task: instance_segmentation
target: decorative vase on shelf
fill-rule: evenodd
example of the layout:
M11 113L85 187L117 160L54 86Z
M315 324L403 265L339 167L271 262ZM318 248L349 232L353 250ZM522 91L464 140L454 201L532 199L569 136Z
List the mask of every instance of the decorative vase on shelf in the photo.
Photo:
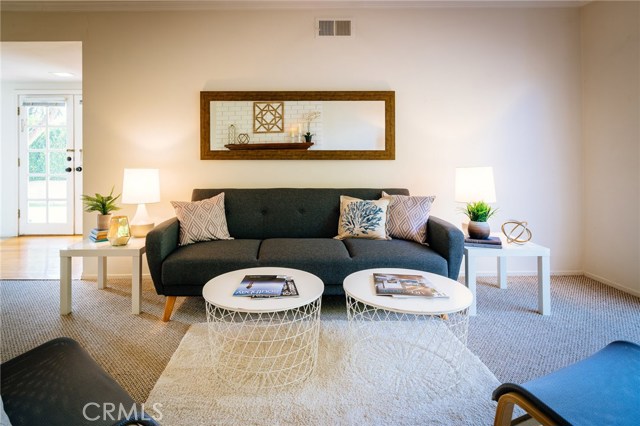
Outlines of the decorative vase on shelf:
M127 216L113 216L111 219L107 236L107 238L112 246L121 246L127 244L131 236L128 220Z
M470 221L467 228L468 232L470 238L477 239L487 239L490 234L490 227L488 222L484 222Z
M98 214L97 219L97 229L101 230L105 230L110 228L109 227L112 216L111 214Z

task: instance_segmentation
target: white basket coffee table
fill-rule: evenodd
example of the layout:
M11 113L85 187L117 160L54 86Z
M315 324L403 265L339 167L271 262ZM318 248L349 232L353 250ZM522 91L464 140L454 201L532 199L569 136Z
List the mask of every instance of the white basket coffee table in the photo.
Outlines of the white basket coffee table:
M287 268L265 267L238 270L215 277L206 284L203 290L203 296L206 302L210 347L215 369L220 378L230 385L249 388L277 388L302 382L311 375L316 366L320 320L321 296L324 290L324 283L316 276L304 271ZM300 297L254 299L247 297L234 297L233 293L240 284L245 275L289 275L293 277Z
M427 380L435 393L454 387L460 381L461 356L466 349L468 330L468 311L473 299L472 293L463 285L446 277L417 270L389 268L361 270L344 279L348 318L352 335L351 364L365 378L375 382L376 371L394 369L397 377L395 393L411 392L413 382ZM375 295L373 273L424 275L435 289L447 294L449 298L398 298Z

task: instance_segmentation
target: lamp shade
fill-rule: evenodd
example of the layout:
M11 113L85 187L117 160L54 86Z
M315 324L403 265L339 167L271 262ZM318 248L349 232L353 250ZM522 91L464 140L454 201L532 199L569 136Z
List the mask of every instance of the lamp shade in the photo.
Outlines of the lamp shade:
M122 200L122 204L143 204L160 202L159 173L159 169L124 169Z
M493 171L493 167L471 167L467 168L456 168L455 187L455 201L460 202L470 202L483 201L489 203L496 202L496 197Z

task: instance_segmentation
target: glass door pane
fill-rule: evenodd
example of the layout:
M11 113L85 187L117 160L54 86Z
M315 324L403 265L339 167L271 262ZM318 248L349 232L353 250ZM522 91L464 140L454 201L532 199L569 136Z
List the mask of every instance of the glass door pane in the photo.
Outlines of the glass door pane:
M73 109L73 103L67 101L67 97L20 96L21 152L21 186L27 190L21 190L20 234L73 234L74 186Z

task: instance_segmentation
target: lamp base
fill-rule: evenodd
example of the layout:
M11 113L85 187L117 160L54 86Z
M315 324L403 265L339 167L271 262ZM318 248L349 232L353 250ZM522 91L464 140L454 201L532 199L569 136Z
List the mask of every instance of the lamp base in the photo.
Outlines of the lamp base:
M155 224L154 223L150 223L148 224L131 224L130 226L131 234L132 236L137 238L146 237L147 234L153 229Z

